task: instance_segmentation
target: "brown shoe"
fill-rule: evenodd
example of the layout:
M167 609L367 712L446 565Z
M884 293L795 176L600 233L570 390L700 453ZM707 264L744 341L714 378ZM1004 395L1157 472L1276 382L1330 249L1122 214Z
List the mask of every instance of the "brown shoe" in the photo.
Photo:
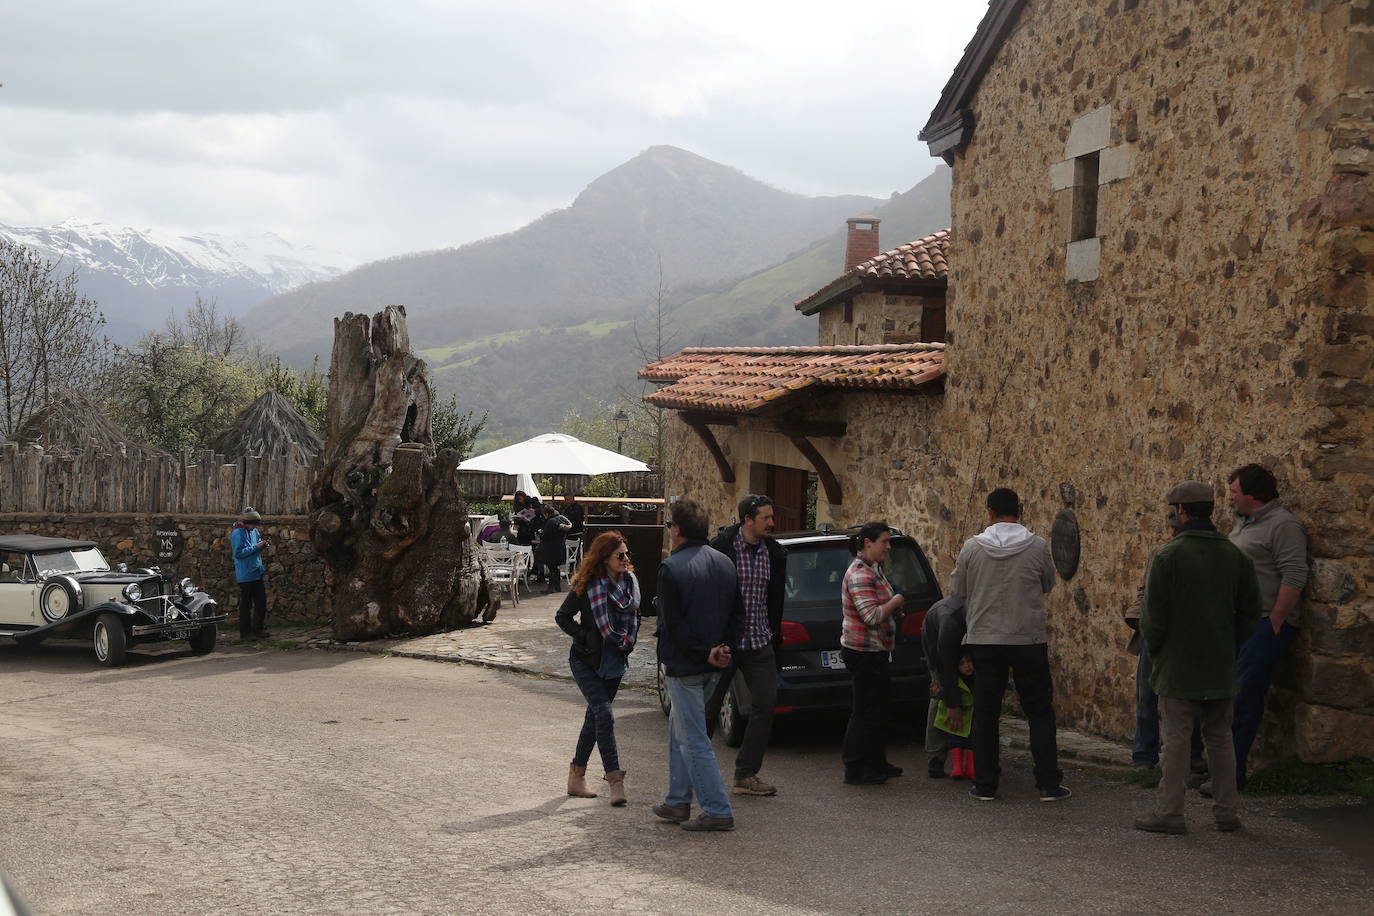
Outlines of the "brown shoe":
M652 810L655 815L662 819L675 823L682 823L688 821L690 817L690 804L676 805L670 805L665 802L654 806Z
M593 798L597 797L596 793L590 791L585 782L586 766L570 765L568 778L567 791L568 796L580 798Z
M1134 823L1135 828L1139 830L1174 835L1182 835L1187 832L1183 818L1154 814L1144 817L1137 818Z
M764 782L756 775L735 778L731 791L732 794L741 795L760 796L764 797L776 795L777 791L776 787Z
M711 816L703 813L693 820L689 820L682 823L682 829L690 831L728 831L733 830L735 825L733 817L721 817Z
M624 782L626 773L623 769L606 773L604 777L610 787L610 805L619 807L627 805L627 797Z

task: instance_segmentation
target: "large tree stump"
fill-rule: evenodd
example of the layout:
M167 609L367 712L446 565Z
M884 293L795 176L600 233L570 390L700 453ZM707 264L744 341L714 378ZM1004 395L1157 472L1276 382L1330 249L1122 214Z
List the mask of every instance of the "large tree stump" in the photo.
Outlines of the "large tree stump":
M389 306L374 316L347 314L336 322L329 381L328 420L322 467L311 488L310 533L315 550L327 562L326 582L336 640L359 640L404 633L423 634L464 626L495 607L469 543L466 505L456 483L457 453L448 448L435 454L431 432L431 395L424 362L411 354L403 306Z

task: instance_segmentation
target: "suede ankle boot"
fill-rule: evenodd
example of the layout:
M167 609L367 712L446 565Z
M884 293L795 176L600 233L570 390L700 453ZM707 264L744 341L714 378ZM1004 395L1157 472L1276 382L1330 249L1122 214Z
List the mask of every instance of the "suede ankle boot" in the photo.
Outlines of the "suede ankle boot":
M952 766L950 775L952 779L960 780L966 778L965 765L965 750L961 748L953 748L950 752L952 762Z
M623 769L606 773L604 777L610 787L610 805L619 807L627 805L627 797L624 784L626 773Z
M596 793L590 791L585 782L586 766L570 765L568 779L567 792L569 796L580 798L596 798Z

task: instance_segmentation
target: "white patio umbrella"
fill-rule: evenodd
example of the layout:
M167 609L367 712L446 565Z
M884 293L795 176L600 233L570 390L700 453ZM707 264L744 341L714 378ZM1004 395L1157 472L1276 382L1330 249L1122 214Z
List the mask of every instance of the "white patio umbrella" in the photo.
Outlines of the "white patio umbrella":
M597 475L601 474L649 470L646 464L613 451L595 446L565 434L546 433L516 444L465 460L457 468L461 471L482 471L516 475L524 473L537 474Z

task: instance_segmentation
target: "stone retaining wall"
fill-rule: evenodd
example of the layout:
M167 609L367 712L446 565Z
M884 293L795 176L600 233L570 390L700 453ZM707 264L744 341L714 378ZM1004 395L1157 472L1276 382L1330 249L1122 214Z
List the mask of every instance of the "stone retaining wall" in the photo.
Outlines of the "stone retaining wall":
M236 614L238 593L227 537L237 517L230 515L54 514L0 513L0 534L27 534L95 540L111 565L124 562L132 568L155 564L175 580L186 576L218 600L223 609ZM321 606L325 566L314 553L309 538L306 516L266 516L260 530L277 547L266 556L269 609L268 621L290 618L319 618L328 616L328 609ZM184 541L177 559L157 559L160 544L154 532L177 530Z

